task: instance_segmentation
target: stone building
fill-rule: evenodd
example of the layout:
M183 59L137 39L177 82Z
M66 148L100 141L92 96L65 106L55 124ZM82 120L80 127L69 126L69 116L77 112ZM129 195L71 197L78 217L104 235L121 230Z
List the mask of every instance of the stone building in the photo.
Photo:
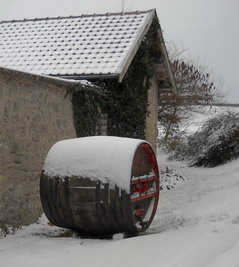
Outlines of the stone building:
M72 106L70 95L66 94L70 83L60 81L54 78L42 77L32 74L28 74L16 71L0 68L0 150L1 154L0 161L0 224L10 224L15 225L32 223L39 215L41 211L39 201L39 177L44 159L50 147L58 140L76 137L73 121Z
M7 224L16 225L33 223L40 214L41 210L38 191L39 178L43 161L50 147L57 141L78 136L76 126L72 91L84 88L84 83L79 80L87 80L98 85L92 87L95 92L104 85L108 84L108 89L124 91L129 80L136 87L135 70L138 64L142 64L143 72L138 74L141 88L147 88L144 136L156 148L157 126L157 111L159 90L168 91L176 93L175 84L157 15L155 9L143 12L117 13L98 15L85 15L73 17L64 17L0 22L0 149L1 153L0 164L0 225ZM111 134L109 125L110 115L98 120L93 134ZM139 102L139 111L144 103ZM135 121L137 117L132 117L131 122ZM83 102L81 109L85 107Z

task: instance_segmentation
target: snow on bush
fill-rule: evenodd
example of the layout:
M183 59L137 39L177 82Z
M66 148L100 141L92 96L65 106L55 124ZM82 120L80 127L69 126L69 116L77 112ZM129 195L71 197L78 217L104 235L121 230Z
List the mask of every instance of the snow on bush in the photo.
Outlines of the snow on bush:
M187 142L186 149L182 150L182 151L188 159L192 159L192 165L196 166L200 166L213 167L230 161L239 157L239 115L231 111L227 111L205 122L200 130L188 137Z
M1 228L0 229L0 238L4 236L5 237L7 236L5 235L11 234L13 234L11 235L15 234L18 229L21 229L21 226L14 227L10 225L5 225Z
M187 181L189 179L187 178L182 176L178 171L171 169L170 169L166 166L165 170L162 170L161 168L160 175L160 190L171 190L181 184Z

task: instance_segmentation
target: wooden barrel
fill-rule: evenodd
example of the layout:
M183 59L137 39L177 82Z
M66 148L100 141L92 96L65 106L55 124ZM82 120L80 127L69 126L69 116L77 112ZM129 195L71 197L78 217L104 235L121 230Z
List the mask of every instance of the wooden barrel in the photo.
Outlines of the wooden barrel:
M76 230L83 233L102 234L110 234L119 232L136 233L146 230L149 226L155 214L159 197L159 175L157 163L155 155L151 147L146 141L135 139L115 137L110 137L96 136L65 140L57 143L50 149L46 158L41 176L40 187L40 193L42 206L45 213L50 222L58 226Z

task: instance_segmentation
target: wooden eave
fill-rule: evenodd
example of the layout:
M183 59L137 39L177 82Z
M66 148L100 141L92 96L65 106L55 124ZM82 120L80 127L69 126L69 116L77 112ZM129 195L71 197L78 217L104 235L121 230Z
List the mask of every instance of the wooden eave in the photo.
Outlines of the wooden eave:
M154 66L157 77L161 91L165 91L177 94L177 89L174 75L172 71L167 51L163 37L162 32L160 25L157 33L158 45L159 43L158 48L159 52L163 55L163 61L159 63L155 63ZM151 26L154 18L156 17L157 19L157 14L155 9L154 9L150 11L150 14L147 21L146 21L144 26L141 31L138 38L134 44L133 44L128 56L125 60L121 65L122 69L118 77L118 81L121 82L131 63L140 46L143 39L146 34Z
M177 89L174 74L173 74L170 62L165 44L162 33L161 29L160 27L157 33L157 37L159 41L159 50L160 52L163 56L163 61L159 63L155 63L154 68L155 66L155 71L159 81L159 86L162 92L163 91L170 91L173 93L177 94Z

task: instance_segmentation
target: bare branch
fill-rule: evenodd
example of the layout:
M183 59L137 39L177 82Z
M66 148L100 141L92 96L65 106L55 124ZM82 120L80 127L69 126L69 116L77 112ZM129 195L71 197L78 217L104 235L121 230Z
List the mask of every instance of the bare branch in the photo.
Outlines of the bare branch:
M222 98L222 94L219 93L221 88L221 84L217 81L215 82L209 70L205 63L200 64L198 60L193 60L192 57L188 57L184 56L186 51L188 55L188 49L181 48L183 49L179 50L175 44L171 44L169 50L169 56L171 64L172 69L175 77L178 94L168 94L160 93L160 100L158 112L159 117L161 122L165 124L166 133L164 138L166 141L169 135L170 129L173 125L177 125L181 120L187 118L187 114L189 110L193 110L197 105L202 104L209 104L213 103L217 99Z

